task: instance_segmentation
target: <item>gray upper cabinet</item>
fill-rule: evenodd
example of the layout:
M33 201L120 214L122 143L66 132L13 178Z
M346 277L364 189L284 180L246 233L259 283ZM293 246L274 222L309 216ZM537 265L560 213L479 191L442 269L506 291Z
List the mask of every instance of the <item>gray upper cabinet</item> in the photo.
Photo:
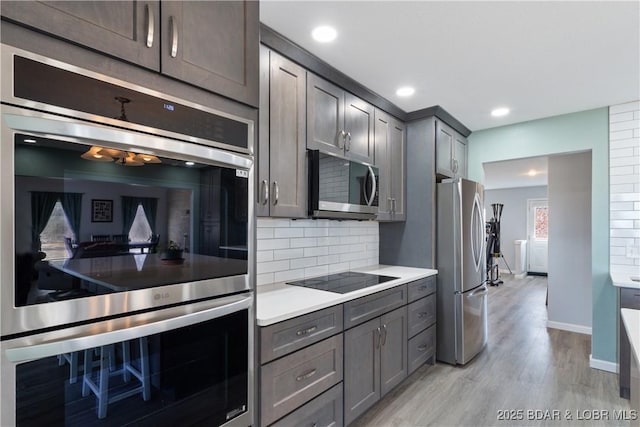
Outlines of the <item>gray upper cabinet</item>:
M158 1L120 1L116 2L88 1L2 1L0 11L3 16L39 30L83 45L99 51L157 71L160 69L159 47L160 43L160 5Z
M305 142L306 120L306 70L263 46L260 53L260 94L259 142L258 165L258 179L257 216L303 218L307 216L307 167Z
M374 128L374 107L327 81L309 73L307 79L307 148L316 149L335 154L351 159L363 161L367 163L374 163L374 146L373 142Z
M242 2L230 1L203 2L193 1L120 1L114 2L86 1L17 2L2 1L1 14L17 22L121 59L153 70L238 101L257 107L259 98L258 79L258 54L259 36L258 3L251 1Z
M445 177L461 177L466 178L466 161L467 153L466 146L467 142L465 138L450 127L440 120L436 119L435 131L436 169L436 174Z
M404 124L380 110L375 109L375 130L374 134L376 163L379 168L379 210L377 219L383 221L402 221L406 220L405 205L406 171L406 134Z
M258 106L259 88L258 77L259 21L258 2L250 1L162 1L161 72L167 75L253 106Z

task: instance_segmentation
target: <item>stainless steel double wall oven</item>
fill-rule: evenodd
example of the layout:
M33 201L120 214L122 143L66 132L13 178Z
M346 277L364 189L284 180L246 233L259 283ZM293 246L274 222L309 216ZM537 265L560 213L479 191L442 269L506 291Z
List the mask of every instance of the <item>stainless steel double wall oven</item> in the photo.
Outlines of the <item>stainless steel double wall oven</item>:
M211 425L250 426L253 421L253 380L254 274L253 149L254 123L251 117L240 117L2 44L0 178L0 373L0 425L150 425Z

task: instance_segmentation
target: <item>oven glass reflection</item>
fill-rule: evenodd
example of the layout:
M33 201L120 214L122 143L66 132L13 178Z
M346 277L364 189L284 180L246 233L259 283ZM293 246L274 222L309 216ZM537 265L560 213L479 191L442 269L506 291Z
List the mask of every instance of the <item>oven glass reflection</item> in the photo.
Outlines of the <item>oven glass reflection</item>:
M133 151L125 151L17 134L15 138L15 212L15 243L16 257L15 306L23 306L168 285L247 274L248 180L246 171L164 157Z
M223 317L172 331L24 363L16 366L16 418L18 426L91 426L95 425L178 426L198 425L219 426L245 412L248 404L248 311L244 310Z

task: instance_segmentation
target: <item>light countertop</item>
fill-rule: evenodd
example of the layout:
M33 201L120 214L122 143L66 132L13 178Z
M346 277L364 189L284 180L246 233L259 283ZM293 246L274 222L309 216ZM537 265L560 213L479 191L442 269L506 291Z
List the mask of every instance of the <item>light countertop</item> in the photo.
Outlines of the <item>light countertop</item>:
M351 271L398 277L398 279L344 294L279 283L257 287L256 317L258 326L266 326L358 298L410 282L437 274L437 270L409 267L376 265L355 269Z
M640 271L633 272L617 271L611 271L610 276L612 280L614 286L620 287L631 288L635 288L640 289ZM631 280L633 278L639 280L637 281Z
M636 360L640 361L640 310L624 308L621 311L621 315L630 343L631 349L633 354L635 354Z

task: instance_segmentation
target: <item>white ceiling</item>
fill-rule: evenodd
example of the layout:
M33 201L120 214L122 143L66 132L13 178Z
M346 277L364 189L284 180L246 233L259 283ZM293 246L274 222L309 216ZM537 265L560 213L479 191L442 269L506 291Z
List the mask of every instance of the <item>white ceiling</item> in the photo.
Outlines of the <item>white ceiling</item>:
M548 183L548 156L521 159L484 163L484 188L488 190L496 189L525 187L534 186L546 186ZM533 176L529 174L530 170L536 173Z
M470 129L475 130L616 104L640 99L640 2L589 1L585 2L535 1L462 2L458 1L282 1L262 0L260 4L261 21L331 65L408 112L439 104ZM335 26L339 37L330 44L319 44L310 38L311 29L320 24ZM400 98L395 95L396 88L405 85L415 86L416 92L412 98ZM499 105L511 108L511 114L501 118L491 118L490 111Z

